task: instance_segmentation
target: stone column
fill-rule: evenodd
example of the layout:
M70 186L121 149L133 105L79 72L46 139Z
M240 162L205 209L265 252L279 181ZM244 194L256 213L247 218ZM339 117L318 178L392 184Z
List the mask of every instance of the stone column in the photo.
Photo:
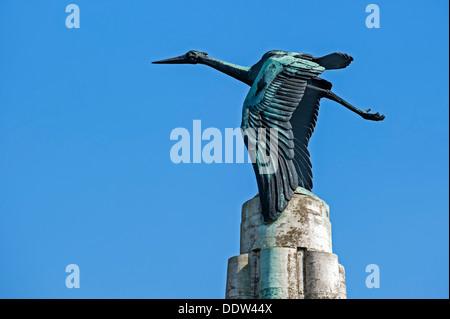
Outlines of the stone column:
M242 208L240 255L230 258L228 263L226 299L246 299L250 298L271 299L346 299L345 277L344 268L338 262L337 255L332 253L331 230L328 205L312 193L299 187L284 212L273 222L267 225L263 223L261 212L261 205L258 195L244 204Z

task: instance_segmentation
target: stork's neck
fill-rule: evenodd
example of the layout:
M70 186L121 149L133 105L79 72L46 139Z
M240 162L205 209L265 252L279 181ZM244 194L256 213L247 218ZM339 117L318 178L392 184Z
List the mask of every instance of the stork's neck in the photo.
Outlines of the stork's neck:
M199 63L209 66L238 80L247 84L251 86L253 81L251 81L250 76L250 67L245 67L237 65L205 56L200 59Z

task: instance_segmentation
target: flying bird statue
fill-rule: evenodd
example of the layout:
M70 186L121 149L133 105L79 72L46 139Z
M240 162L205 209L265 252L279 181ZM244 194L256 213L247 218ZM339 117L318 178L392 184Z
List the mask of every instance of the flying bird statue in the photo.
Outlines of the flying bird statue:
M334 53L318 58L308 54L275 50L267 52L260 61L251 67L244 67L211 58L206 53L193 50L179 57L152 62L158 64L205 64L251 86L243 107L241 128L243 132L258 132L262 129L277 132L276 148L269 143L274 140L274 136L263 139L255 133L245 133L244 140L251 157L257 181L262 208L262 213L265 223L271 223L283 212L298 186L310 191L313 186L310 156L308 149L308 144L317 120L320 99L324 97L339 103L367 120L380 121L386 118L378 113L369 113L370 109L363 111L351 105L331 91L332 84L318 76L325 70L346 68L353 60L352 56L342 53ZM267 144L262 146L263 152L256 151L257 140Z

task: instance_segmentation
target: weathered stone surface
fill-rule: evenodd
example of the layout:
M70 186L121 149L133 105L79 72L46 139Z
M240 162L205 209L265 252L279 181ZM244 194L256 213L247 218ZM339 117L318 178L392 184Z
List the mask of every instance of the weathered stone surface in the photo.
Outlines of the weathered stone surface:
M337 255L332 253L331 238L331 226L329 216L329 208L327 204L308 191L300 189L293 197L285 210L274 223L264 224L262 220L260 202L257 196L244 204L242 210L241 235L241 255L229 259L226 298L298 299L339 299L346 298L345 270L338 262Z
M289 247L330 252L332 251L331 236L331 224L329 218L329 207L325 202L315 197L296 193L289 203L286 209L277 220L267 225L263 223L261 215L261 204L258 196L246 202L243 206L242 212L241 233L241 246L240 253L247 253L252 250L274 247Z
M346 285L345 276L345 271L344 267L340 264L338 264L339 270L340 279L339 294L339 298L342 299L346 299L347 297Z
M305 299L342 299L341 292L341 277L339 271L339 267L337 255L325 252L313 251L306 251L305 256L304 265L305 269L304 273L305 279Z
M249 263L249 254L242 254L237 256L230 258L228 262L226 294L226 299L249 299L253 298L253 293L251 281L251 271Z
M267 248L260 251L260 258L259 265L260 273L259 282L260 286L259 290L258 297L262 299L298 299L297 258L297 251L295 248L277 247L272 248Z
M305 250L303 249L298 249L297 252L297 272L298 284L297 282L298 290L298 299L305 299L305 283L306 279L304 277L305 272L304 265L304 260Z

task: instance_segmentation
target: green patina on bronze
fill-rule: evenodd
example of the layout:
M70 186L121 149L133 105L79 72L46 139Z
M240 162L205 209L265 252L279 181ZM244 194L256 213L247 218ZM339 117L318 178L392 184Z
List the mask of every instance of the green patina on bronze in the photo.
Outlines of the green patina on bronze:
M251 87L243 105L241 126L248 151L252 160L258 186L262 208L262 215L266 224L276 220L284 210L299 187L301 192L309 191L313 188L312 169L308 145L317 121L320 98L327 98L339 103L367 120L380 121L385 117L377 113L369 113L370 109L362 111L339 97L331 91L332 84L318 76L326 70L346 68L353 60L352 56L342 53L334 53L321 57L315 57L309 54L276 50L268 51L253 67L245 67L211 58L203 51L190 51L186 54L175 58L153 62L159 64L203 64L216 69L246 84ZM269 143L277 141L276 148Z

